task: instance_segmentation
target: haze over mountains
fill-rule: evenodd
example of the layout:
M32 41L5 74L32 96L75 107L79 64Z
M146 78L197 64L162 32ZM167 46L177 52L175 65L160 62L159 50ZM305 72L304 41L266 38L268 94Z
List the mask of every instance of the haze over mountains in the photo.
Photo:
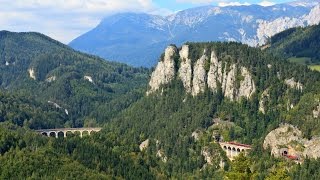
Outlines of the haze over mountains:
M149 67L155 65L161 53L167 45L172 43L180 45L188 41L237 41L253 46L261 45L265 43L268 37L291 27L304 26L316 24L320 21L320 11L319 0L314 0L310 1L295 1L290 3L280 4L265 7L257 5L243 6L228 6L224 7L210 6L206 6L184 10L165 17L149 14L125 13L117 14L104 18L97 27L72 41L69 45L75 49L100 56L107 59L123 62L135 66L144 66Z

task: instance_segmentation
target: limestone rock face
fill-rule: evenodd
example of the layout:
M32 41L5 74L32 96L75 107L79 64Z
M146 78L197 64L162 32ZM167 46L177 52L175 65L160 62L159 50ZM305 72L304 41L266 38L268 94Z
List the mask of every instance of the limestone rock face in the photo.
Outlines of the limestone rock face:
M162 162L166 163L168 158L167 157L162 150L158 150L156 156L159 157L162 161Z
M320 104L315 108L317 109L313 110L313 117L316 118L320 117Z
M235 86L234 81L235 83L236 72L236 68L235 63L233 66L232 64L230 71L226 74L228 75L224 77L226 77L222 83L223 84L225 84L222 87L223 93L224 91L224 96L229 98L232 102L235 98L235 91L234 93Z
M29 77L33 79L34 80L36 80L35 71L33 68L29 68L31 69L28 69Z
M203 156L206 163L203 168L204 168L209 165L210 166L216 166L217 168L221 165L221 161L223 161L223 159L219 151L216 149L211 148L207 146L204 146L201 151L201 155Z
M146 149L149 145L149 139L146 139L146 140L142 142L139 146L140 151L142 151Z
M249 71L246 67L233 64L219 60L214 50L211 51L210 58L207 52L208 50L204 48L202 56L199 59L195 60L190 59L189 54L189 46L184 44L179 52L179 56L180 63L177 75L182 82L187 93L190 93L194 96L204 92L207 87L215 94L219 88L221 88L223 95L232 101L236 101L243 97L248 99L255 93L256 89L253 79ZM176 47L170 46L166 49L164 59L159 62L151 76L151 79L149 83L151 89L146 93L149 94L157 90L162 85L170 83L176 75L175 62L174 56L176 55Z
M192 78L192 74L191 59L189 59L189 46L187 45L183 45L182 48L179 53L181 61L179 71L179 77L181 80L185 88L186 92L190 93L192 90L192 86L191 82Z
M281 156L280 155L280 151L279 153L280 148L285 146L289 144L290 142L294 141L298 141L300 140L302 136L302 132L298 129L288 124L284 124L286 125L281 125L280 127L270 132L266 137L263 144L264 149L267 149L269 146L271 149L271 153L277 157Z
M268 99L270 95L269 96L269 91L267 88L261 95L259 102L259 111L264 114L265 114L265 103Z
M56 80L56 76L51 76L47 78L46 81L46 82L50 82L48 83L55 81Z
M318 137L311 139L310 141L306 141L304 147L305 145L305 148L303 152L303 154L306 158L307 155L309 158L315 158L315 159L320 157L320 138Z
M217 83L218 81L221 82L221 62L219 62L215 52L213 51L212 50L210 61L210 68L208 74L207 83L209 88L214 92L218 91L217 90Z
M84 76L84 79L92 83L94 83L93 78L90 76Z
M151 76L150 83L149 81L149 86L152 88L146 93L149 94L159 89L161 85L169 84L174 77L175 75L175 67L174 56L177 52L177 51L176 47L172 46L168 46L165 51L165 54L163 59L159 62Z
M281 156L280 152L280 148L288 148L289 155L293 155L298 156L302 158L307 156L313 158L319 158L320 156L320 137L314 137L310 140L306 139L302 137L302 133L299 129L288 124L283 124L285 125L282 125L278 128L270 132L266 137L264 141L263 147L265 148L270 147L271 149L271 153L277 157Z
M193 80L192 95L195 96L202 92L204 92L206 85L206 81L207 75L204 66L207 59L207 57L204 52L204 55L195 63L193 76Z
M302 91L303 90L303 86L300 82L296 82L294 78L290 78L292 79L285 79L285 84L289 86L291 88L298 89L296 90L301 90Z
M253 79L250 74L246 67L241 67L241 75L243 78L244 79L240 82L240 86L239 91L237 95L237 99L240 99L238 98L243 97L250 98L252 95L256 90L256 88Z

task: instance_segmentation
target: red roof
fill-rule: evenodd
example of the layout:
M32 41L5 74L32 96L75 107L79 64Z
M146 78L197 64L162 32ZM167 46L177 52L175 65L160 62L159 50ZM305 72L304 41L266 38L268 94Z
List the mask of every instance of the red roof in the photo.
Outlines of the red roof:
M251 145L243 144L235 142L228 142L228 144L237 145L235 146L240 146L244 147L251 148Z
M298 157L293 155L285 155L286 157L292 160L298 160Z

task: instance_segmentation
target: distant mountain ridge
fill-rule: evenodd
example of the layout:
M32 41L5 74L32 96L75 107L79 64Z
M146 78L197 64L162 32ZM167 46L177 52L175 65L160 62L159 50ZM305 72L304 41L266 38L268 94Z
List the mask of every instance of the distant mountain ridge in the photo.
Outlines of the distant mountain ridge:
M157 58L168 44L176 44L180 45L188 41L238 41L253 46L265 44L267 38L275 34L292 27L313 25L320 22L320 9L319 0L311 1L296 1L289 3L265 7L257 5L243 6L228 6L224 7L210 6L206 6L189 9L181 11L166 17L141 13L122 13L107 17L95 28L72 41L69 45L75 49L97 55L101 57L126 63L136 66L144 66L148 67L152 66L157 62Z
M265 46L269 52L276 53L286 58L293 58L297 62L303 63L304 61L308 64L320 64L320 25L315 25L304 28L292 28L277 34L270 38L270 42Z

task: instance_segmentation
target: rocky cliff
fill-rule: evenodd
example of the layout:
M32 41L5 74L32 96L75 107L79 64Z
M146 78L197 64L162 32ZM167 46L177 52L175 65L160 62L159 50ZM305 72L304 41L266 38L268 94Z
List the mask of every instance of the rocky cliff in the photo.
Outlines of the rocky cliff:
M174 56L177 52L177 51L176 47L172 46L168 46L165 51L164 57L159 62L151 76L151 80L150 80L149 84L151 88L147 93L148 94L155 91L159 89L161 85L164 85L169 83L174 78L175 74L175 68L174 70L175 65Z
M219 88L221 88L223 95L231 100L231 101L238 100L242 97L249 99L256 90L256 86L252 76L248 69L244 66L229 61L221 60L225 58L218 58L216 51L212 48L206 48L200 49L201 54L198 59L193 59L190 54L190 50L189 45L184 45L179 49L173 46L170 46L166 48L163 58L159 62L151 76L149 84L150 88L146 94L149 94L161 88L161 86L168 84L176 77L181 80L186 92L194 96L204 92L206 88L207 88L213 92L217 92ZM178 70L174 68L178 66Z
M274 156L278 157L282 155L281 153L281 149L287 149L288 155L291 155L296 156L302 158L307 156L309 157L316 158L320 157L320 138L318 137L314 137L310 140L303 138L302 133L299 129L291 125L287 124L283 124L278 128L270 132L266 137L263 146L266 150L269 146L271 148L271 152Z

